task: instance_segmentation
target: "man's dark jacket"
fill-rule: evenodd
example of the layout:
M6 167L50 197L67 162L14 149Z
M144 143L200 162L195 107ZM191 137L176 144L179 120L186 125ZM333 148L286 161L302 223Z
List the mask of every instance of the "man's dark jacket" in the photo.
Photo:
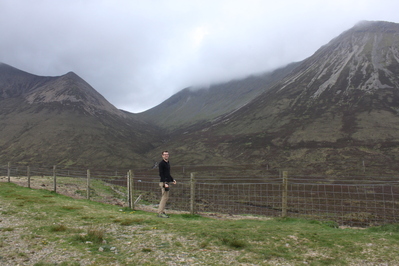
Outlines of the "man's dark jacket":
M173 182L174 180L172 176L170 174L170 164L164 160L163 160L158 164L159 170L160 182Z

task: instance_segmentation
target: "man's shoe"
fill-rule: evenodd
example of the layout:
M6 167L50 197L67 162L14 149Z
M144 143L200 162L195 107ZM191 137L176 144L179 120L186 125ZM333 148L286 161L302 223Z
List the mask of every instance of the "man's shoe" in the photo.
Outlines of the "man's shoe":
M158 214L158 217L163 218L169 218L169 216L164 213L160 213L162 214Z

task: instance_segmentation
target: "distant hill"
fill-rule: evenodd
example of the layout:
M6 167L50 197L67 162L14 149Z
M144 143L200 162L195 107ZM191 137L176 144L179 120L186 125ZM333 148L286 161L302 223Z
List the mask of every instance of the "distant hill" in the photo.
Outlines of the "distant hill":
M14 163L78 166L97 167L125 167L141 165L151 165L152 161L143 156L144 152L155 147L158 140L157 130L143 122L114 107L87 83L75 74L71 72L59 77L41 77L24 72L5 64L0 64L0 150L0 160L4 163L10 161Z

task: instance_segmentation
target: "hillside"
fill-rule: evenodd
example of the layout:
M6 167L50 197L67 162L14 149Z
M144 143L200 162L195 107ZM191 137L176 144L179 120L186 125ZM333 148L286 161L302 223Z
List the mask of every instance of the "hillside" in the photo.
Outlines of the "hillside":
M141 155L146 151L155 147L158 140L156 129L116 108L109 103L87 83L75 74L71 72L59 77L41 77L21 71L5 64L0 64L0 125L0 160L4 163L11 162L15 163L76 166L105 168L126 167L132 167L132 165L151 165L153 161Z
M187 128L197 123L205 123L213 120L222 115L237 111L258 96L269 89L273 85L287 75L299 63L292 63L285 67L260 75L255 75L239 80L233 80L225 83L215 84L207 88L186 88L172 96L161 104L142 113L137 114L139 118L154 124L170 131L179 130L183 131Z
M188 164L195 163L225 164L236 162L259 165L269 169L294 169L300 173L351 174L362 174L366 173L376 175L398 173L399 118L398 114L399 98L399 25L387 22L363 22L346 31L321 48L313 55L299 64L286 76L269 89L235 112L226 114L206 123L196 124L182 136L177 136L168 144L178 156L178 160ZM188 155L193 151L202 155L193 158Z
M169 219L157 218L156 214L84 200L78 200L48 191L23 188L11 183L0 182L0 234L0 265L164 265L166 259L168 264L177 265L235 265L239 264L254 265L288 265L309 264L370 265L381 264L394 265L398 260L398 226L392 225L368 228L363 230L356 228L337 228L334 223L293 219L230 216L230 219L214 219L193 215L172 213ZM111 195L102 195L105 199Z

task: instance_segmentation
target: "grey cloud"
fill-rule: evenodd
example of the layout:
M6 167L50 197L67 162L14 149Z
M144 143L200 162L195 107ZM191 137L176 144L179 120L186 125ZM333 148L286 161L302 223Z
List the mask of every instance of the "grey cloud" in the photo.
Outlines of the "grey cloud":
M34 1L14 0L0 0L0 61L34 74L50 76L60 75L73 71L88 82L118 108L133 112L138 112L151 108L185 87L224 81L266 71L296 61L303 60L329 41L361 20L382 20L398 22L399 3L387 0L349 1L267 1L248 0L244 1L207 0L131 1L126 0L104 1L89 0L85 1L73 0L66 1L38 0Z

